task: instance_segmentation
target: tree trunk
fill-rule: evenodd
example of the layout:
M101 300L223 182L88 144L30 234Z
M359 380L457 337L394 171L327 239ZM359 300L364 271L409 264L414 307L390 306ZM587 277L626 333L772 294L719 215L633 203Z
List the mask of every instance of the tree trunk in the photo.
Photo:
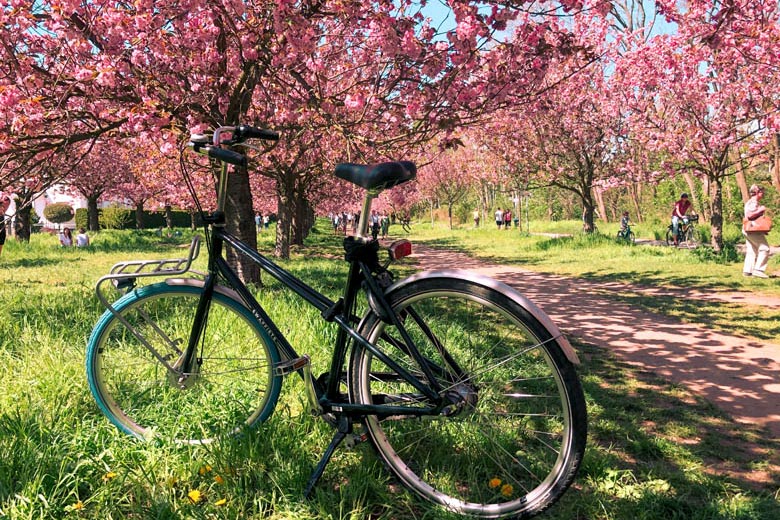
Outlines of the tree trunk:
M775 134L772 143L772 165L770 170L771 176L771 181L776 190L780 193L780 134Z
M745 173L745 169L743 161L740 159L737 163L737 168L735 176L736 181L740 191L743 202L745 202L749 199L748 186Z
M32 205L30 204L19 203L19 198L16 202L18 209L16 213L15 228L14 233L17 239L22 241L29 242L31 233L32 223L31 215L32 213Z
M172 208L170 204L166 204L164 207L164 212L166 224L167 229L172 229L173 227L173 221Z
M723 248L723 226L722 203L722 182L719 176L711 180L710 222L711 226L711 243L713 248L716 253L720 253Z
M189 212L190 214L191 220L190 227L191 225L191 230L194 231L197 229L197 217L198 213L193 210Z
M599 209L600 216L603 221L607 222L607 213L605 204L603 198L603 194L600 188L594 188L593 191L597 206Z
M289 213L289 205L287 197L279 188L281 183L277 181L277 188L279 191L277 194L277 205L278 209L275 246L274 255L279 258L285 259L289 258L290 246L290 237L291 223Z
M248 174L246 168L234 168L227 178L226 231L241 240L255 250L257 246L251 190ZM237 254L232 248L227 248L227 262L234 269L241 280L246 284L261 284L259 267L250 259L242 255Z
M135 211L136 229L140 230L144 228L144 215L143 211L144 205L141 201L135 205Z
M643 219L640 202L641 196L641 187L642 185L638 183L634 183L628 187L629 194L632 202L635 215L636 222L643 222Z
M296 245L303 245L305 240L314 224L314 212L307 198L303 195L295 191L290 201L292 206L291 211L292 216L290 234L290 243Z
M98 196L93 196L91 197L87 197L88 223L88 229L91 231L100 231L99 222Z
M707 220L709 220L709 206L702 203L698 197L698 192L696 188L696 179L687 171L682 173L688 187L689 196L692 203L692 207ZM703 179L704 187L704 191L709 197L709 186L707 178Z

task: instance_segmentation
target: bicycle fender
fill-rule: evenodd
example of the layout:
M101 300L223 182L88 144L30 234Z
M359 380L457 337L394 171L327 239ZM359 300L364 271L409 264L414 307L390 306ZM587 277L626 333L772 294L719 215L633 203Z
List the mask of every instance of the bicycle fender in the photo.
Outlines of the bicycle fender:
M169 278L164 281L167 285L176 286L181 286L202 287L206 284L204 280L193 278ZM221 285L215 285L214 291L241 304L242 306L247 307L240 295L234 290Z
M464 270L433 270L420 272L397 282L388 287L384 294L389 295L401 288L420 279L435 278L455 278L468 281L497 291L514 301L535 318L557 341L569 361L576 365L581 364L578 356L568 339L546 313L530 300L515 289L504 283L486 276Z

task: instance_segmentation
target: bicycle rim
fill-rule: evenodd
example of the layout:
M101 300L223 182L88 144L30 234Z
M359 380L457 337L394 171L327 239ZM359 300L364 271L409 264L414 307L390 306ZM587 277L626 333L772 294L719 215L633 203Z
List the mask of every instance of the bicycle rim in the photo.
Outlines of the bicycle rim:
M281 381L273 372L273 365L279 360L276 348L248 310L239 303L218 293L214 294L207 324L196 354L199 360L191 374L174 374L138 339L139 335L172 367L180 361L188 340L195 310L202 291L200 287L172 286L162 283L135 290L115 303L114 307L132 327L132 331L107 310L94 329L87 349L87 371L90 388L101 410L122 431L145 440L158 439L186 443L207 443L221 436L233 434L264 420L270 415L278 397Z
M441 386L455 398L455 413L420 419L400 414L383 420L374 416L366 417L367 432L384 461L405 485L424 498L456 513L485 518L532 516L551 506L572 482L584 452L587 425L584 399L575 371L555 341L535 319L502 294L458 279L414 283L393 297L392 306L405 317L405 327L430 363ZM352 363L353 398L360 403L384 402L411 407L429 405L418 392L365 349L358 349ZM376 319L368 319L362 331L408 371L424 377L398 348L389 345L400 338L392 327ZM410 308L422 318L423 327L407 312Z

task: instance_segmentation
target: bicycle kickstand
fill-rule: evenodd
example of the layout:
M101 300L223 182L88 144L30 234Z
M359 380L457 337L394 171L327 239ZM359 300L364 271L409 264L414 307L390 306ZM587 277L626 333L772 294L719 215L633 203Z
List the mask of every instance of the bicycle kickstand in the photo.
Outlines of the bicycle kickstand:
M338 419L338 429L321 459L315 468L307 484L304 495L306 499L310 499L314 487L323 474L326 466L332 457L337 447L352 433L353 427L353 423L351 418L343 415Z

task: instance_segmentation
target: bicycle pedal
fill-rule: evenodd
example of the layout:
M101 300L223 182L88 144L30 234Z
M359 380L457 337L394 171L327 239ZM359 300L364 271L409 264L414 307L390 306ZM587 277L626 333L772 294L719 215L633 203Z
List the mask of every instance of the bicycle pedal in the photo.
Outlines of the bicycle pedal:
M274 370L277 375L284 376L302 369L311 364L309 355L304 355L304 356L297 358L280 362L275 365Z

